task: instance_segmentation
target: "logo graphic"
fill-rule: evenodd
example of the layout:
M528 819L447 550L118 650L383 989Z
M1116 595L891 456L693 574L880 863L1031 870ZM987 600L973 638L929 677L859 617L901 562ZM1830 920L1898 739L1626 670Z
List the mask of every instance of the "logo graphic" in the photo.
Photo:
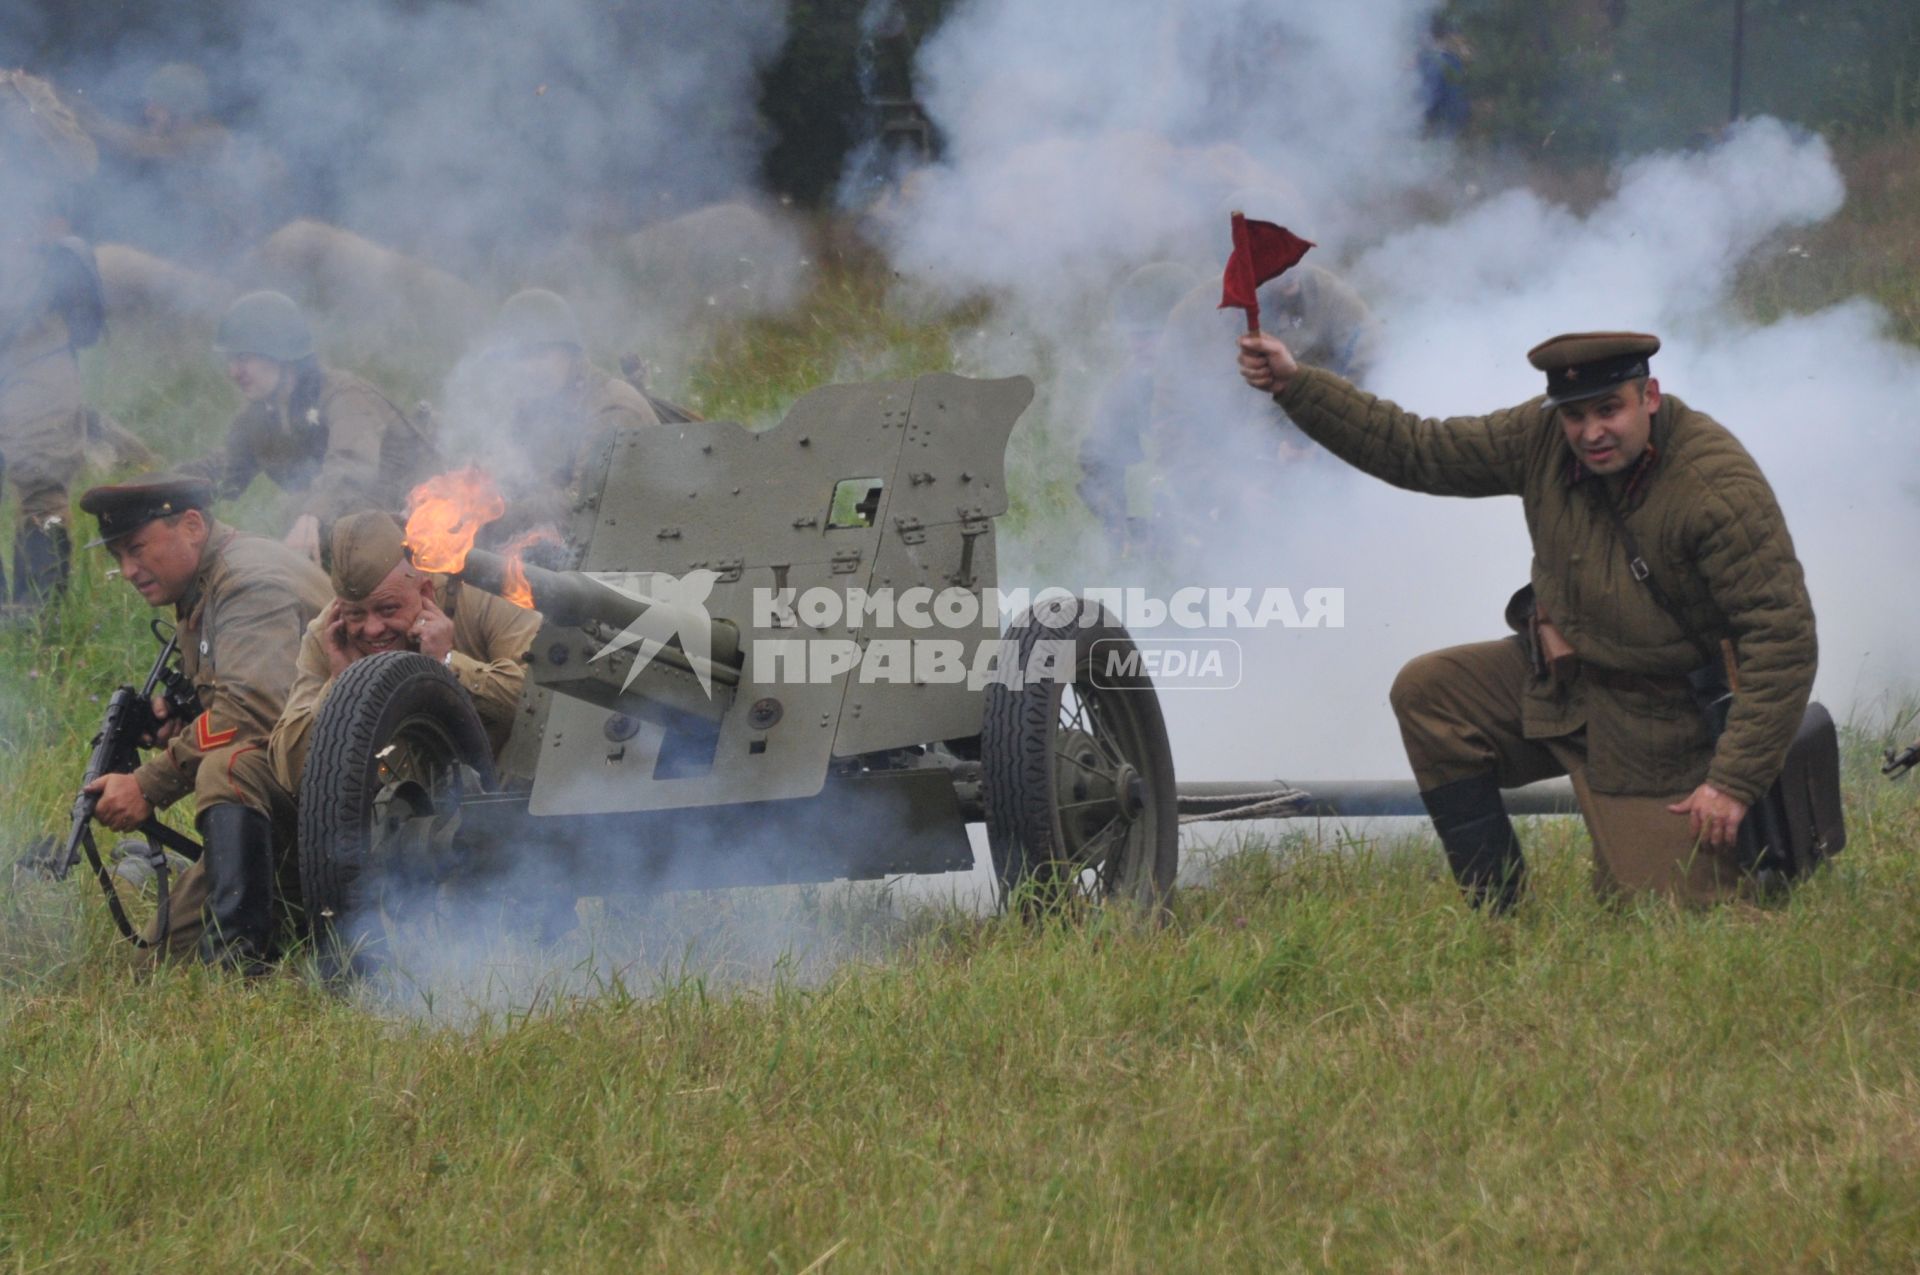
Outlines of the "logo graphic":
M1044 628L1062 629L1078 616L1088 623L1119 623L1132 633L1132 641L1095 641L1094 683L1112 688L1232 690L1243 677L1243 649L1234 638L1160 636L1164 630L1344 628L1344 589L1308 588L1297 601L1287 588L1187 587L1160 598L1138 588L1044 591L914 587L902 590L820 586L753 590L743 673L750 684L903 683L1019 686L1074 676L1074 642L1048 639L1033 642L1028 649L1001 633L1002 616L1032 613ZM712 617L707 604L720 573L701 568L680 576L659 572L586 573L591 580L633 603L638 614L590 660L599 661L629 648L635 652L621 689L627 690L664 647L679 646L706 696L712 698Z
M616 638L590 658L596 662L628 647L638 647L621 689L627 690L660 650L677 640L690 662L704 692L711 698L711 617L705 606L719 573L702 568L678 577L662 572L606 574L588 573L594 580L644 607Z
M1232 639L1175 639L1143 638L1138 640L1100 639L1093 642L1090 674L1095 687L1117 690L1137 689L1144 678L1158 691L1185 690L1233 690L1240 685L1243 673L1241 644Z

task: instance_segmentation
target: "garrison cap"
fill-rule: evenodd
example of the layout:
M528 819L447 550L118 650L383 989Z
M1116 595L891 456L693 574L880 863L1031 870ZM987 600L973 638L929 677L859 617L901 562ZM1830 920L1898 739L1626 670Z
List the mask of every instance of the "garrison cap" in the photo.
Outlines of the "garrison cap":
M1602 395L1621 384L1650 375L1648 360L1662 345L1655 335L1629 332L1596 332L1559 335L1530 349L1527 358L1535 368L1548 373L1547 403L1548 407Z
M357 603L368 597L398 565L409 560L405 544L404 524L398 516L382 511L362 511L343 517L332 526L329 572L334 592L341 600Z
M211 482L205 479L166 474L150 474L119 484L94 487L81 496L80 507L98 520L101 536L84 547L97 547L128 535L153 521L192 509L206 510L212 502L213 491Z

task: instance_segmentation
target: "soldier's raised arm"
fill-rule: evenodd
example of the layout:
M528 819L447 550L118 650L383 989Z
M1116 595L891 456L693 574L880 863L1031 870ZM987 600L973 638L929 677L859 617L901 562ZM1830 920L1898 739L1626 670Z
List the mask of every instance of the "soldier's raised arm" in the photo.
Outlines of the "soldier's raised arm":
M1425 419L1361 390L1330 371L1300 365L1282 340L1263 333L1240 337L1240 368L1250 387L1270 393L1298 428L1344 461L1392 485L1429 494L1474 497L1521 494L1529 454L1542 435L1544 419L1536 402L1482 416Z
M526 677L526 656L541 625L541 615L481 590L450 582L460 596L455 621L457 639L447 664L472 698L476 709L490 733L503 741L519 708Z
M337 601L306 626L296 661L296 672L281 715L273 727L269 741L269 755L276 779L289 793L297 793L310 733L334 676L333 663L327 655L326 644L335 638L329 631L337 625L339 609Z

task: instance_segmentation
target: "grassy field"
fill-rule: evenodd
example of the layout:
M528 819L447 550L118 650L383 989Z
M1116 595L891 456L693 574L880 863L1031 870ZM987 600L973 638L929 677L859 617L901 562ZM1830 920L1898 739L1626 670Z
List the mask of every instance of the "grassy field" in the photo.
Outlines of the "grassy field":
M191 967L133 979L87 883L0 885L0 1271L134 1269L1291 1270L1876 1270L1920 1267L1920 790L1879 780L1865 732L1849 741L1849 851L1784 905L1695 915L1656 905L1609 911L1587 891L1588 844L1574 821L1541 821L1526 831L1537 890L1517 916L1494 922L1463 910L1430 842L1357 841L1326 828L1235 847L1155 930L1119 915L1041 926L907 903L889 889L745 892L681 898L645 911L585 907L579 935L497 967L510 995L470 1002L422 988L337 994L298 963L254 984ZM39 630L0 633L0 834L15 847L56 826L107 690L148 660L144 606L89 557L68 606ZM977 316L911 323L885 312L881 279L839 269L797 316L728 335L683 388L708 414L761 420L801 390L846 372L896 376L948 365L954 332ZM184 455L214 443L231 405L197 331L128 331L88 371L97 400ZM1914 282L1836 253L1788 280L1769 257L1748 281L1756 309L1805 305L1870 274L1912 332ZM1899 200L1889 195L1823 235L1896 249ZM1043 518L1053 489L1025 491L1020 519ZM267 525L259 495L235 517Z

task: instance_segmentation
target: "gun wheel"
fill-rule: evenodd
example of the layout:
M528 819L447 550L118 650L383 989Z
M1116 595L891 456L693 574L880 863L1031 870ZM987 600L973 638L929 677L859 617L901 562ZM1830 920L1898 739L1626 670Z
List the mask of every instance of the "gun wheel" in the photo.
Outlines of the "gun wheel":
M381 962L400 929L425 923L438 908L445 890L473 867L460 833L462 803L494 782L491 755L485 731L464 689L442 664L414 652L387 652L355 661L335 682L314 725L300 783L298 856L303 900L327 965L363 971Z
M1177 869L1178 815L1170 746L1152 682L1139 668L1132 638L1100 609L1064 598L1023 615L1007 635L1008 654L1019 666L987 687L981 745L988 837L1002 904L1043 911L1120 899L1162 916Z

